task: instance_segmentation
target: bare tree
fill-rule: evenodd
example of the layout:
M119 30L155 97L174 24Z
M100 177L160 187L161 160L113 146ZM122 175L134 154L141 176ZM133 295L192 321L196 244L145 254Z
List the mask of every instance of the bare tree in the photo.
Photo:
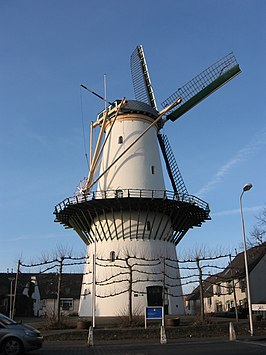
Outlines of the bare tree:
M54 252L54 256L56 259L67 258L65 257L71 258L71 257L73 253L73 248L71 247L65 246L61 244L57 244L59 245L56 245L56 248Z
M261 245L265 242L266 228L266 206L260 213L256 218L258 222L257 223L253 228L250 233L250 237L247 242L249 247L252 247Z
M58 244L55 250L50 253L46 252L43 251L40 258L41 262L45 264L48 263L52 263L52 266L48 268L50 269L51 268L58 267L57 277L58 275L57 286L56 314L56 318L57 322L59 322L61 318L61 311L60 307L61 295L62 280L63 268L65 260L66 259L71 259L72 255L72 248L61 245L63 244ZM49 261L51 257L49 256L52 255L52 261Z

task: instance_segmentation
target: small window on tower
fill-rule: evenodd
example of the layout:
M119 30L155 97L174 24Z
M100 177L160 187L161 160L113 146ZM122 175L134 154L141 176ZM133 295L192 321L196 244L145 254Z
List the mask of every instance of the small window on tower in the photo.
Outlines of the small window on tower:
M115 251L111 251L110 254L110 261L113 262L115 261Z
M155 166L152 165L151 168L151 173L154 174L155 174Z
M150 231L151 227L150 221L147 221L146 226L147 231Z
M123 137L121 136L119 136L118 140L118 144L122 144L123 142Z

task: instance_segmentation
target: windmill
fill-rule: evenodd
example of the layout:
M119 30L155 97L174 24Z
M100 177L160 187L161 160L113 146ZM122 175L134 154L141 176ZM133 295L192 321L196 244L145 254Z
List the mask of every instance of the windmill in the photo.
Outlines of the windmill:
M194 196L189 195L166 135L161 133L161 129L169 120L173 122L239 73L240 69L232 52L217 62L180 88L163 102L162 111L158 110L142 45L138 46L131 55L130 65L135 95L135 100L115 100L99 113L95 122L91 124L90 143L93 139L93 133L97 127L99 131L94 151L90 144L90 167L88 178L80 184L74 196L66 199L55 207L55 221L75 230L88 247L89 263L85 266L80 305L80 316L92 316L95 321L95 316L116 316L121 312L120 307L127 307L131 316L135 307L156 306L163 305L168 313L173 315L183 313L182 290L176 253L176 246L191 228L201 226L209 217L209 204ZM165 188L159 148L162 153L173 190L168 192Z

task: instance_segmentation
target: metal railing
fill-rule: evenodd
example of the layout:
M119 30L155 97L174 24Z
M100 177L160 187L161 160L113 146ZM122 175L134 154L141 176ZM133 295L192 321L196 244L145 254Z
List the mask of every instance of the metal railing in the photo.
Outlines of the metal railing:
M209 204L195 196L187 194L180 193L176 193L172 191L164 190L133 189L118 189L116 190L95 191L85 194L79 194L75 196L67 198L55 206L55 213L59 213L64 210L67 206L74 205L81 203L88 202L95 200L118 199L126 198L141 199L164 199L178 201L190 204L195 206L201 208L207 212L209 211Z

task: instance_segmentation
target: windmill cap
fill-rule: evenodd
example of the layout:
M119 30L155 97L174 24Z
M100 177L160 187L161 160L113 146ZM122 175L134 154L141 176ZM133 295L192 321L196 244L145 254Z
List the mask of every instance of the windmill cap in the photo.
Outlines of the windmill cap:
M126 102L121 109L121 114L132 113L137 113L146 115L154 118L158 117L159 112L155 109L149 105L143 102L134 100L126 100Z

